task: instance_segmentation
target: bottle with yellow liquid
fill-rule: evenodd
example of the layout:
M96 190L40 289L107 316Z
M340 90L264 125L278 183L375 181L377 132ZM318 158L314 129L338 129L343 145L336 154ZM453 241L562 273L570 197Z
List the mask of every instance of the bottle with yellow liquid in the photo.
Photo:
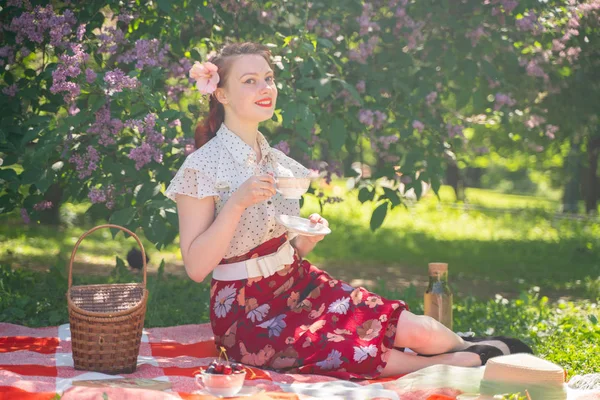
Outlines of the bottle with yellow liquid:
M453 295L448 285L448 263L428 263L429 273L429 283L424 296L424 314L437 320L447 327L452 330L452 309Z

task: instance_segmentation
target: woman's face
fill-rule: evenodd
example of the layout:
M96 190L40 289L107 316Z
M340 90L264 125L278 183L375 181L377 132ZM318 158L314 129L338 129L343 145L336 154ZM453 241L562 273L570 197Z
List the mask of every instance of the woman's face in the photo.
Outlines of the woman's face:
M232 113L238 118L245 122L258 123L270 119L273 114L276 105L277 93L273 72L266 60L261 55L244 55L236 56L232 63L225 86L216 90L222 92L216 96L224 105L227 113Z

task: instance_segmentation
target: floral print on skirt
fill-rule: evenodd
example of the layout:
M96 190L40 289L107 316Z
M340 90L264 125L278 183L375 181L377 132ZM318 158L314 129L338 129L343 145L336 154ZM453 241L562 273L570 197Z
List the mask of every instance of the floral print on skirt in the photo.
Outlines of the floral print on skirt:
M397 323L401 312L409 308L403 301L385 299L362 288L355 288L342 281L338 281L305 260L301 260L296 252L293 263L268 278L260 277L234 281L218 281L213 279L211 285L211 323L217 346L224 346L230 359L249 365L289 373L312 373L332 376L344 379L371 379L380 375L387 362L389 351L393 348ZM242 256L226 260L221 263L232 263L273 253L287 240L286 234L266 242Z

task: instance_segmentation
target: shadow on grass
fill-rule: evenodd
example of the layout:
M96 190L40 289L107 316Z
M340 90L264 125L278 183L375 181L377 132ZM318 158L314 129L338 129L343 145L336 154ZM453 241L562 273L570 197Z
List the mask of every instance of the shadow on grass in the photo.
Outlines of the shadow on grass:
M417 286L427 284L427 263L432 262L449 262L451 283L461 283L463 291L468 294L493 296L496 292L516 293L525 288L540 286L555 297L563 294L578 297L598 297L598 292L586 293L576 289L574 282L595 280L600 274L600 250L588 247L586 237L562 238L556 242L541 240L483 240L463 239L443 240L421 232L406 231L396 228L382 228L374 233L367 232L360 226L341 221L331 220L329 226L335 226L335 233L319 244L311 261L322 266L334 275L339 274L344 277L374 281L383 280L397 285L399 279Z

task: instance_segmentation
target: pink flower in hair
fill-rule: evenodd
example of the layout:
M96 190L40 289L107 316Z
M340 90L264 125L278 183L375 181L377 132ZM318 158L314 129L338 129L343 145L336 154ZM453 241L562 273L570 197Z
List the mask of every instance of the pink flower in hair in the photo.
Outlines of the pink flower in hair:
M220 78L217 72L218 71L218 67L212 63L208 62L202 63L196 62L192 67L189 72L189 77L195 80L197 89L203 94L210 94L215 91L220 80Z

